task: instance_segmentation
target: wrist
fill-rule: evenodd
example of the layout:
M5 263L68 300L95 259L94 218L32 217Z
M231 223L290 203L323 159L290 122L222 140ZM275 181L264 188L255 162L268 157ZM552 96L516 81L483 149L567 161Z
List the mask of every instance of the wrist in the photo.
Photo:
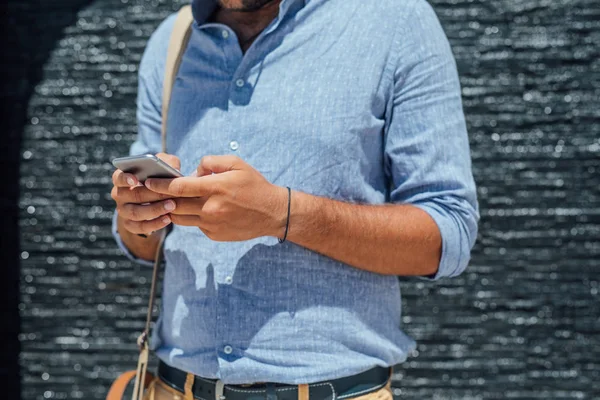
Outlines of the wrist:
M281 239L284 235L287 222L288 218L288 191L287 187L279 186L275 186L274 195L275 203L273 208L272 217L272 227L269 233L270 236L274 236Z
M328 235L323 234L328 230L329 223L329 217L326 211L330 200L300 191L292 191L291 195L291 199L288 231L286 240L306 247L308 240L312 241L318 238L317 242Z
M163 228L147 233L137 233L136 235L142 238L146 239L151 238L157 236L157 233L161 232L164 228Z
M117 215L117 221L118 221L116 230L121 236L126 235L133 238L141 240L147 240L159 236L159 233L167 228L166 227L150 232L145 233L141 233L133 232L129 230L125 227L125 219L119 214L117 209L116 213Z

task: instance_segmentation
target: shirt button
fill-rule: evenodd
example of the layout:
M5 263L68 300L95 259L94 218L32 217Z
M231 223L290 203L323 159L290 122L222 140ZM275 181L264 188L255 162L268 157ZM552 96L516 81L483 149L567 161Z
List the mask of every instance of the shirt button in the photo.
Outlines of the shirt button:
M226 39L228 39L229 35L229 32L227 30L223 30L221 33L223 38Z
M245 85L245 81L243 79L240 79L236 80L236 86L240 88L244 86Z
M227 276L225 279L225 283L230 284L232 283L232 278L231 276Z
M228 345L224 347L224 352L227 354L231 354L232 351L232 347Z
M238 149L239 147L239 143L236 141L231 141L229 145L230 145L231 150L235 150L234 151Z

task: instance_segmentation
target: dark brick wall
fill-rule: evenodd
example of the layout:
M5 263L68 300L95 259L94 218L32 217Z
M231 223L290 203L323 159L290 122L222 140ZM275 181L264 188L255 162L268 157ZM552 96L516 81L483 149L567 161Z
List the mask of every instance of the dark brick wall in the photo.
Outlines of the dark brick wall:
M594 399L600 397L600 308L599 304L600 214L600 113L597 100L600 96L600 5L597 0L431 0L454 48L460 71L482 217L479 236L470 267L461 277L436 283L413 280L403 282L405 329L420 342L417 355L396 368L394 383L398 399ZM120 254L109 232L113 204L109 196L111 167L109 160L126 152L135 135L136 70L147 39L159 22L184 1L111 0L34 2L9 1L9 26L27 25L13 32L9 60L15 65L11 79L15 123L23 132L21 150L5 151L20 159L20 297L23 399L103 399L110 382L125 369L136 366L135 338L143 325L151 270L133 265ZM27 119L18 112L28 103Z

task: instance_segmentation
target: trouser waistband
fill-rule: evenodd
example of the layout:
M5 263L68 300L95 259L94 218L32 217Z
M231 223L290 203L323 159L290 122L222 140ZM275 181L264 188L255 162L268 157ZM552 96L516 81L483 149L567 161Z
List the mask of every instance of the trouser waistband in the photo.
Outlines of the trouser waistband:
M203 400L326 400L343 399L367 394L379 390L388 383L393 373L393 367L382 367L378 366L355 375L336 379L308 384L298 385L269 382L264 382L250 386L223 384L221 380L204 378L170 366L159 359L158 374L160 379L171 387L185 394L186 380L194 379L191 387L191 391L195 399Z

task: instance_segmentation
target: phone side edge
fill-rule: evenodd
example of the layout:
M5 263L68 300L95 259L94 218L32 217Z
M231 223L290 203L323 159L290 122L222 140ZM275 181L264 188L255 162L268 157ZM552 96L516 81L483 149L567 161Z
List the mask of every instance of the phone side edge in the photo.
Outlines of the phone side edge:
M178 170L172 167L164 161L157 157L156 158L155 162L165 168L171 171L178 177L184 177L183 173L182 173Z

